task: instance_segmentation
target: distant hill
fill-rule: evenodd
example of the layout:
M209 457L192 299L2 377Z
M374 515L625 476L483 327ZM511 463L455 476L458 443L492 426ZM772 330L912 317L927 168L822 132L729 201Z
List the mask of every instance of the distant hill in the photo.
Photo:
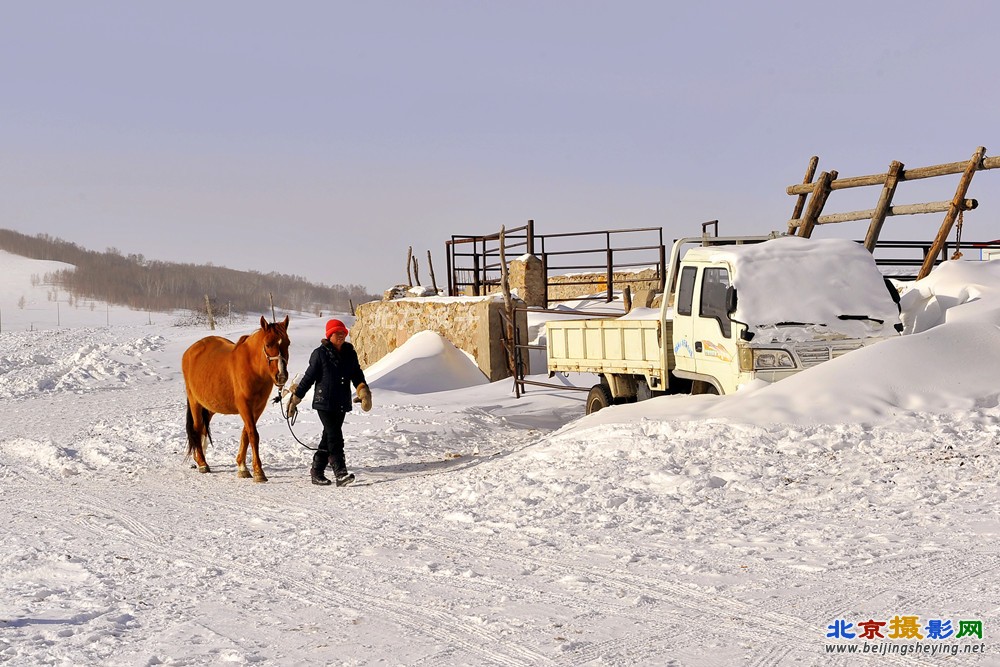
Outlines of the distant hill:
M270 310L270 294L276 306L284 310L307 312L332 311L349 312L351 307L380 297L369 293L360 285L317 285L297 276L232 270L224 267L164 262L148 260L142 255L123 255L115 247L102 252L87 250L72 243L43 234L31 236L0 228L0 248L10 253L33 259L58 261L74 265L76 269L57 271L44 279L79 298L95 299L140 310L168 311L179 309L203 311L207 295L217 313L223 308L242 313L263 313Z

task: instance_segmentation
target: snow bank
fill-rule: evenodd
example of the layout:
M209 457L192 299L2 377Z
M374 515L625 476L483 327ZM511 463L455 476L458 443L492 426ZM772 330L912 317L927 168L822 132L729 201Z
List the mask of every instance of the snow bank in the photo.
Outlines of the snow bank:
M1000 261L989 261L985 262L954 260L941 264L925 278L908 285L901 297L902 317L906 333L918 333L947 322L974 320L1000 325Z
M761 383L731 396L670 396L654 399L650 405L636 404L598 412L567 428L575 429L598 424L635 422L643 418L683 420L723 419L735 423L758 424L876 423L906 412L947 412L997 406L1000 393L1000 328L988 323L963 322L943 325L925 333L888 340L835 359L773 384ZM977 360L974 369L967 364L970 354Z

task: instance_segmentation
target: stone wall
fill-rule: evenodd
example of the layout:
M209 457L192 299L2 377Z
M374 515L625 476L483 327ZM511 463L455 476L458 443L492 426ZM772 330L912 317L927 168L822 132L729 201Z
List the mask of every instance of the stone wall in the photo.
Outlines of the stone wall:
M607 290L607 273L594 273L592 274L578 274L562 276L553 276L549 277L548 297L550 302L596 294L605 294ZM634 296L640 292L659 292L660 286L655 267L639 271L625 272L618 272L613 274L613 289L620 292L627 284Z
M435 331L453 344L471 355L485 375L492 381L510 377L501 339L504 302L501 296L479 297L442 297L408 298L369 302L358 306L354 325L351 331L351 340L358 353L362 367L366 368L402 345L414 334L426 330ZM518 325L522 344L527 344L527 314L520 311ZM516 301L517 306L524 308L524 302Z

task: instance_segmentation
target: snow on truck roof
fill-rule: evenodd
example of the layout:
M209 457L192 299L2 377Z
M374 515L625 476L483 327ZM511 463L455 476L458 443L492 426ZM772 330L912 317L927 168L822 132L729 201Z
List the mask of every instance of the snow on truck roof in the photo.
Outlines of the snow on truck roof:
M888 327L898 321L898 310L870 253L856 242L844 239L809 239L797 237L782 237L757 244L691 248L685 255L685 261L727 262L732 268L731 281L737 291L738 301L734 318L753 327L785 322L798 322L832 325L843 321L838 316L861 316L884 321Z

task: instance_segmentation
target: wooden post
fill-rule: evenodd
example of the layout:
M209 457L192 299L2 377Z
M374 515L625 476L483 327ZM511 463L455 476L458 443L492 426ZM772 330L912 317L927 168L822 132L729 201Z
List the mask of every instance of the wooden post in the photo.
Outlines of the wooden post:
M954 197L945 218L917 276L918 280L927 276L934 267L936 257L940 254L948 236L960 211L964 209L965 198L973 176L976 170L980 168L986 151L985 147L980 146L976 151L968 163L963 173Z
M799 236L806 238L810 237L819 216L831 191L831 182L837 178L837 171L830 172L822 172L816 182L814 188L799 229Z
M431 251L427 250L428 267L430 276L432 283L432 287L436 294L438 292L438 288L436 284L436 281L432 263Z
M629 285L625 285L623 289L623 298L624 312L629 313L632 309L632 298L631 289Z
M414 281L415 281L417 286L422 286L419 279L418 266L418 259L414 256L410 259L412 260Z
M209 295L207 293L205 296L205 300L207 316L209 325L211 330L215 331L215 323L210 301Z
M412 254L412 246L408 246L408 250L406 263L407 281L408 287L413 287L413 280L411 276Z
M893 197L904 165L898 161L891 161L884 186L870 223L864 245L869 252L873 253L887 214L890 209Z
M819 159L818 156L812 156L806 171L803 181L803 185L811 183L816 171ZM805 206L807 194L798 194L791 218L791 220L795 220L799 219ZM795 227L789 226L788 231L789 234L794 234L796 231Z

